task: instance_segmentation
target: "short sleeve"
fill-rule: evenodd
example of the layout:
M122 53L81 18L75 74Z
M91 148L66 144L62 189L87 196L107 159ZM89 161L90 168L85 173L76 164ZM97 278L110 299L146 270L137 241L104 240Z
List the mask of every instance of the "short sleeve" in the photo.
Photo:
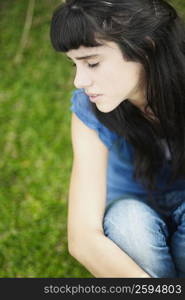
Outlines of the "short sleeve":
M118 137L118 135L114 132L110 130L106 127L99 121L95 115L92 110L91 105L89 98L85 93L83 89L78 89L74 91L71 99L71 103L70 110L75 113L80 120L86 125L90 128L95 130L98 134L99 137L108 149L110 149L112 145Z

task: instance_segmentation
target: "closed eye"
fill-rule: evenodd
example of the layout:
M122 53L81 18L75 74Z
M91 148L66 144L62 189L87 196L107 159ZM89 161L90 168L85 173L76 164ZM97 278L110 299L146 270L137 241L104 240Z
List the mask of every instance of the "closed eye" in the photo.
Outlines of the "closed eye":
M94 64L88 64L89 69L90 68L94 68L98 66L100 64L98 63ZM76 64L74 63L73 62L72 66L76 67Z
M96 64L88 64L89 67L92 68L96 67L100 64L98 63L94 63Z

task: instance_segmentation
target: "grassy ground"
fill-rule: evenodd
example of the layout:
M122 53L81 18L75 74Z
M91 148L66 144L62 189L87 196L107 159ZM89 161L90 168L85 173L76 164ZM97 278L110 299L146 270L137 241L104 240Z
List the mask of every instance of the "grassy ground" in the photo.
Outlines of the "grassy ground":
M15 64L15 58L18 51L29 0L15 1L7 0L0 3L0 25L1 37L0 66L0 146L1 152L0 171L0 277L92 277L92 275L69 255L67 250L66 229L66 217L69 181L72 162L72 153L70 137L70 99L73 88L72 82L73 72L69 64L61 54L55 53L50 44L49 35L50 18L53 10L60 2L59 0L36 0L32 26L22 59L19 63ZM180 8L185 10L184 0L172 1Z
M67 253L66 226L66 214L69 180L72 161L72 152L70 138L70 99L73 88L71 67L61 54L55 53L50 44L49 35L50 18L53 10L60 2L55 0L42 0L36 1L33 22L28 41L21 63L15 65L14 60L19 44L24 24L28 1L5 1L1 6L1 23L2 41L0 63L1 74L0 79L1 84L0 95L0 145L1 149L0 174L0 277L92 277L89 273Z

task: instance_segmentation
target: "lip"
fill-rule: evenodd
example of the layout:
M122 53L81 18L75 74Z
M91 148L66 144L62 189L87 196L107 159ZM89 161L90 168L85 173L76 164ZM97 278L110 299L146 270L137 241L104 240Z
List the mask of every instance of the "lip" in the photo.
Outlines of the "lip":
M91 102L96 102L100 96L103 96L101 94L97 94L93 93L94 94L87 94L89 97Z

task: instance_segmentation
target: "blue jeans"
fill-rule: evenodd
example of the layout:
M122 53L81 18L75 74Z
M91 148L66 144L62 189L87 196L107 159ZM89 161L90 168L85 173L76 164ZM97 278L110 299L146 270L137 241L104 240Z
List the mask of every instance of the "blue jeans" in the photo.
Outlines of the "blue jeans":
M126 253L145 271L153 278L170 278L185 277L185 190L181 191L175 191L167 193L162 196L157 198L155 204L149 203L146 197L141 198L134 195L128 195L113 201L108 205L105 211L103 223L104 230L104 234L116 244Z

